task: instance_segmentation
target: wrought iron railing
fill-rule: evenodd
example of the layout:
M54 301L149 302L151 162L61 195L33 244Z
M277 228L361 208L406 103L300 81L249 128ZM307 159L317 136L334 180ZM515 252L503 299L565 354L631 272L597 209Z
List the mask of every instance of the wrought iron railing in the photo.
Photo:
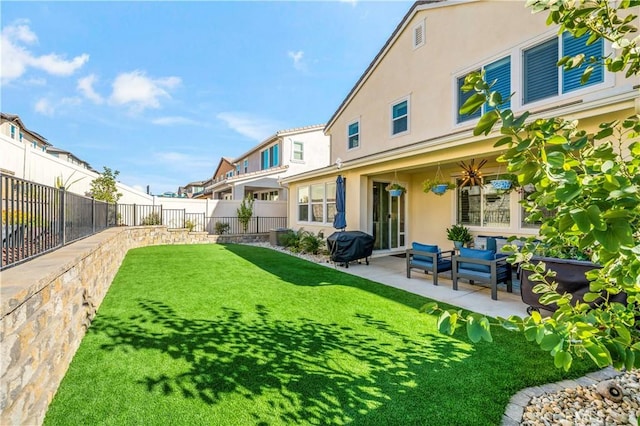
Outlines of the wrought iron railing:
M2 213L0 228L2 232L0 270L15 265L101 231L111 226L131 226L164 225L171 229L187 228L191 231L205 231L211 234L246 234L267 233L271 230L286 227L287 217L251 217L245 227L238 217L206 217L206 213L187 213L185 209L166 209L161 205L116 204L104 202L69 192L64 189L46 186L11 176L0 174L0 209Z

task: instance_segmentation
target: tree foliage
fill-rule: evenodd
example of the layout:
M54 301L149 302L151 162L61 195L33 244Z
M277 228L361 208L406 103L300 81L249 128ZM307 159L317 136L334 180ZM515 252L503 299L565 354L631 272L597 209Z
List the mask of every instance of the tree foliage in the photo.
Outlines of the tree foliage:
M236 212L237 213L238 219L241 224L243 228L243 232L247 232L249 222L253 214L253 210L254 200L251 195L247 195L242 201Z
M556 303L559 307L550 317L543 317L535 311L528 317L498 318L498 324L508 329L522 332L527 340L536 342L553 356L556 367L570 370L574 357L589 357L596 365L630 369L640 365L640 116L636 114L625 119L602 123L594 133L580 128L580 123L558 117L531 119L528 111L518 116L511 109L501 107L506 100L491 90L493 82L486 82L480 72L467 76L464 89L476 91L461 108L461 114L477 111L486 102L495 108L481 117L474 131L476 135L489 135L498 130L503 135L494 145L506 150L499 158L518 179L518 184L536 188L522 203L531 220L542 222L538 237L544 246L552 250L583 254L603 267L589 272L590 290L584 297L585 302L571 300L571 295L557 293L552 273L545 270L544 264L531 261L536 249L532 238L519 250L512 244L510 261L532 272L531 278L539 282L534 288L544 303ZM580 36L588 34L590 44L602 38L611 42L614 51L604 58L564 57L558 64L569 69L584 65L583 82L587 80L594 66L601 63L608 71L635 78L640 72L639 37L631 38L638 30L633 24L638 17L628 12L640 4L636 1L607 2L597 1L558 2L553 0L531 0L526 3L535 12L546 11L550 14L546 23L559 25L559 29ZM491 322L478 314L467 315L455 310L443 311L433 302L422 309L428 312L440 312L440 332L451 333L464 323L471 341L491 340ZM611 301L610 296L626 293L626 304ZM604 300L595 306L587 304L597 300ZM554 215L543 215L543 211L554 211Z
M116 179L119 174L117 170L113 171L109 168L105 166L102 174L98 177L92 180L90 190L91 195L94 199L114 203L118 201L122 195L118 190L116 184Z

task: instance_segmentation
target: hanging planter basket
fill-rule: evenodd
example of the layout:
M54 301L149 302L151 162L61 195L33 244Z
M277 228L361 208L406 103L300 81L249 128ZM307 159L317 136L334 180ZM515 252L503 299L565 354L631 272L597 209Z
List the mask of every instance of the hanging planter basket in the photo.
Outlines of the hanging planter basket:
M398 197L402 195L405 191L406 190L404 186L400 185L397 179L397 175L394 171L394 180L385 187L385 189L389 192L392 197Z
M505 191L510 189L512 184L512 181L507 179L494 179L496 180L491 180L490 183L494 189L499 190Z
M432 186L430 190L435 194L438 195L442 195L449 189L449 185L447 184L438 184L433 186Z
M423 183L423 192L427 193L431 192L439 196L445 194L447 190L455 188L455 185L452 183L447 183L440 169L439 165L435 175L434 179L426 179Z

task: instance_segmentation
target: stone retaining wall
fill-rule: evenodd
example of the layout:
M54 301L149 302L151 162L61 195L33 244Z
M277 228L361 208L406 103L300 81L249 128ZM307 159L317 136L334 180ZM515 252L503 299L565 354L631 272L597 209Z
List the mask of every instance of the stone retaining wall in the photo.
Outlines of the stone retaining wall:
M164 226L112 228L0 273L0 424L42 424L47 409L83 337L106 293L127 251L133 248L153 245L246 242L268 241L268 235L212 236L202 232L189 232L185 229L169 230Z

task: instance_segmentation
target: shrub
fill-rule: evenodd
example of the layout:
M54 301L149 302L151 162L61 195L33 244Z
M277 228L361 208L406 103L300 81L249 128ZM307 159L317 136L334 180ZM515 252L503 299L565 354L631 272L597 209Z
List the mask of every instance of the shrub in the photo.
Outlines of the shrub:
M219 222L216 222L214 226L215 228L215 233L219 235L221 235L228 231L230 226L229 223L226 223L218 221Z
M155 212L152 212L142 220L142 225L148 226L151 225L160 225L162 222L161 218L159 213Z

